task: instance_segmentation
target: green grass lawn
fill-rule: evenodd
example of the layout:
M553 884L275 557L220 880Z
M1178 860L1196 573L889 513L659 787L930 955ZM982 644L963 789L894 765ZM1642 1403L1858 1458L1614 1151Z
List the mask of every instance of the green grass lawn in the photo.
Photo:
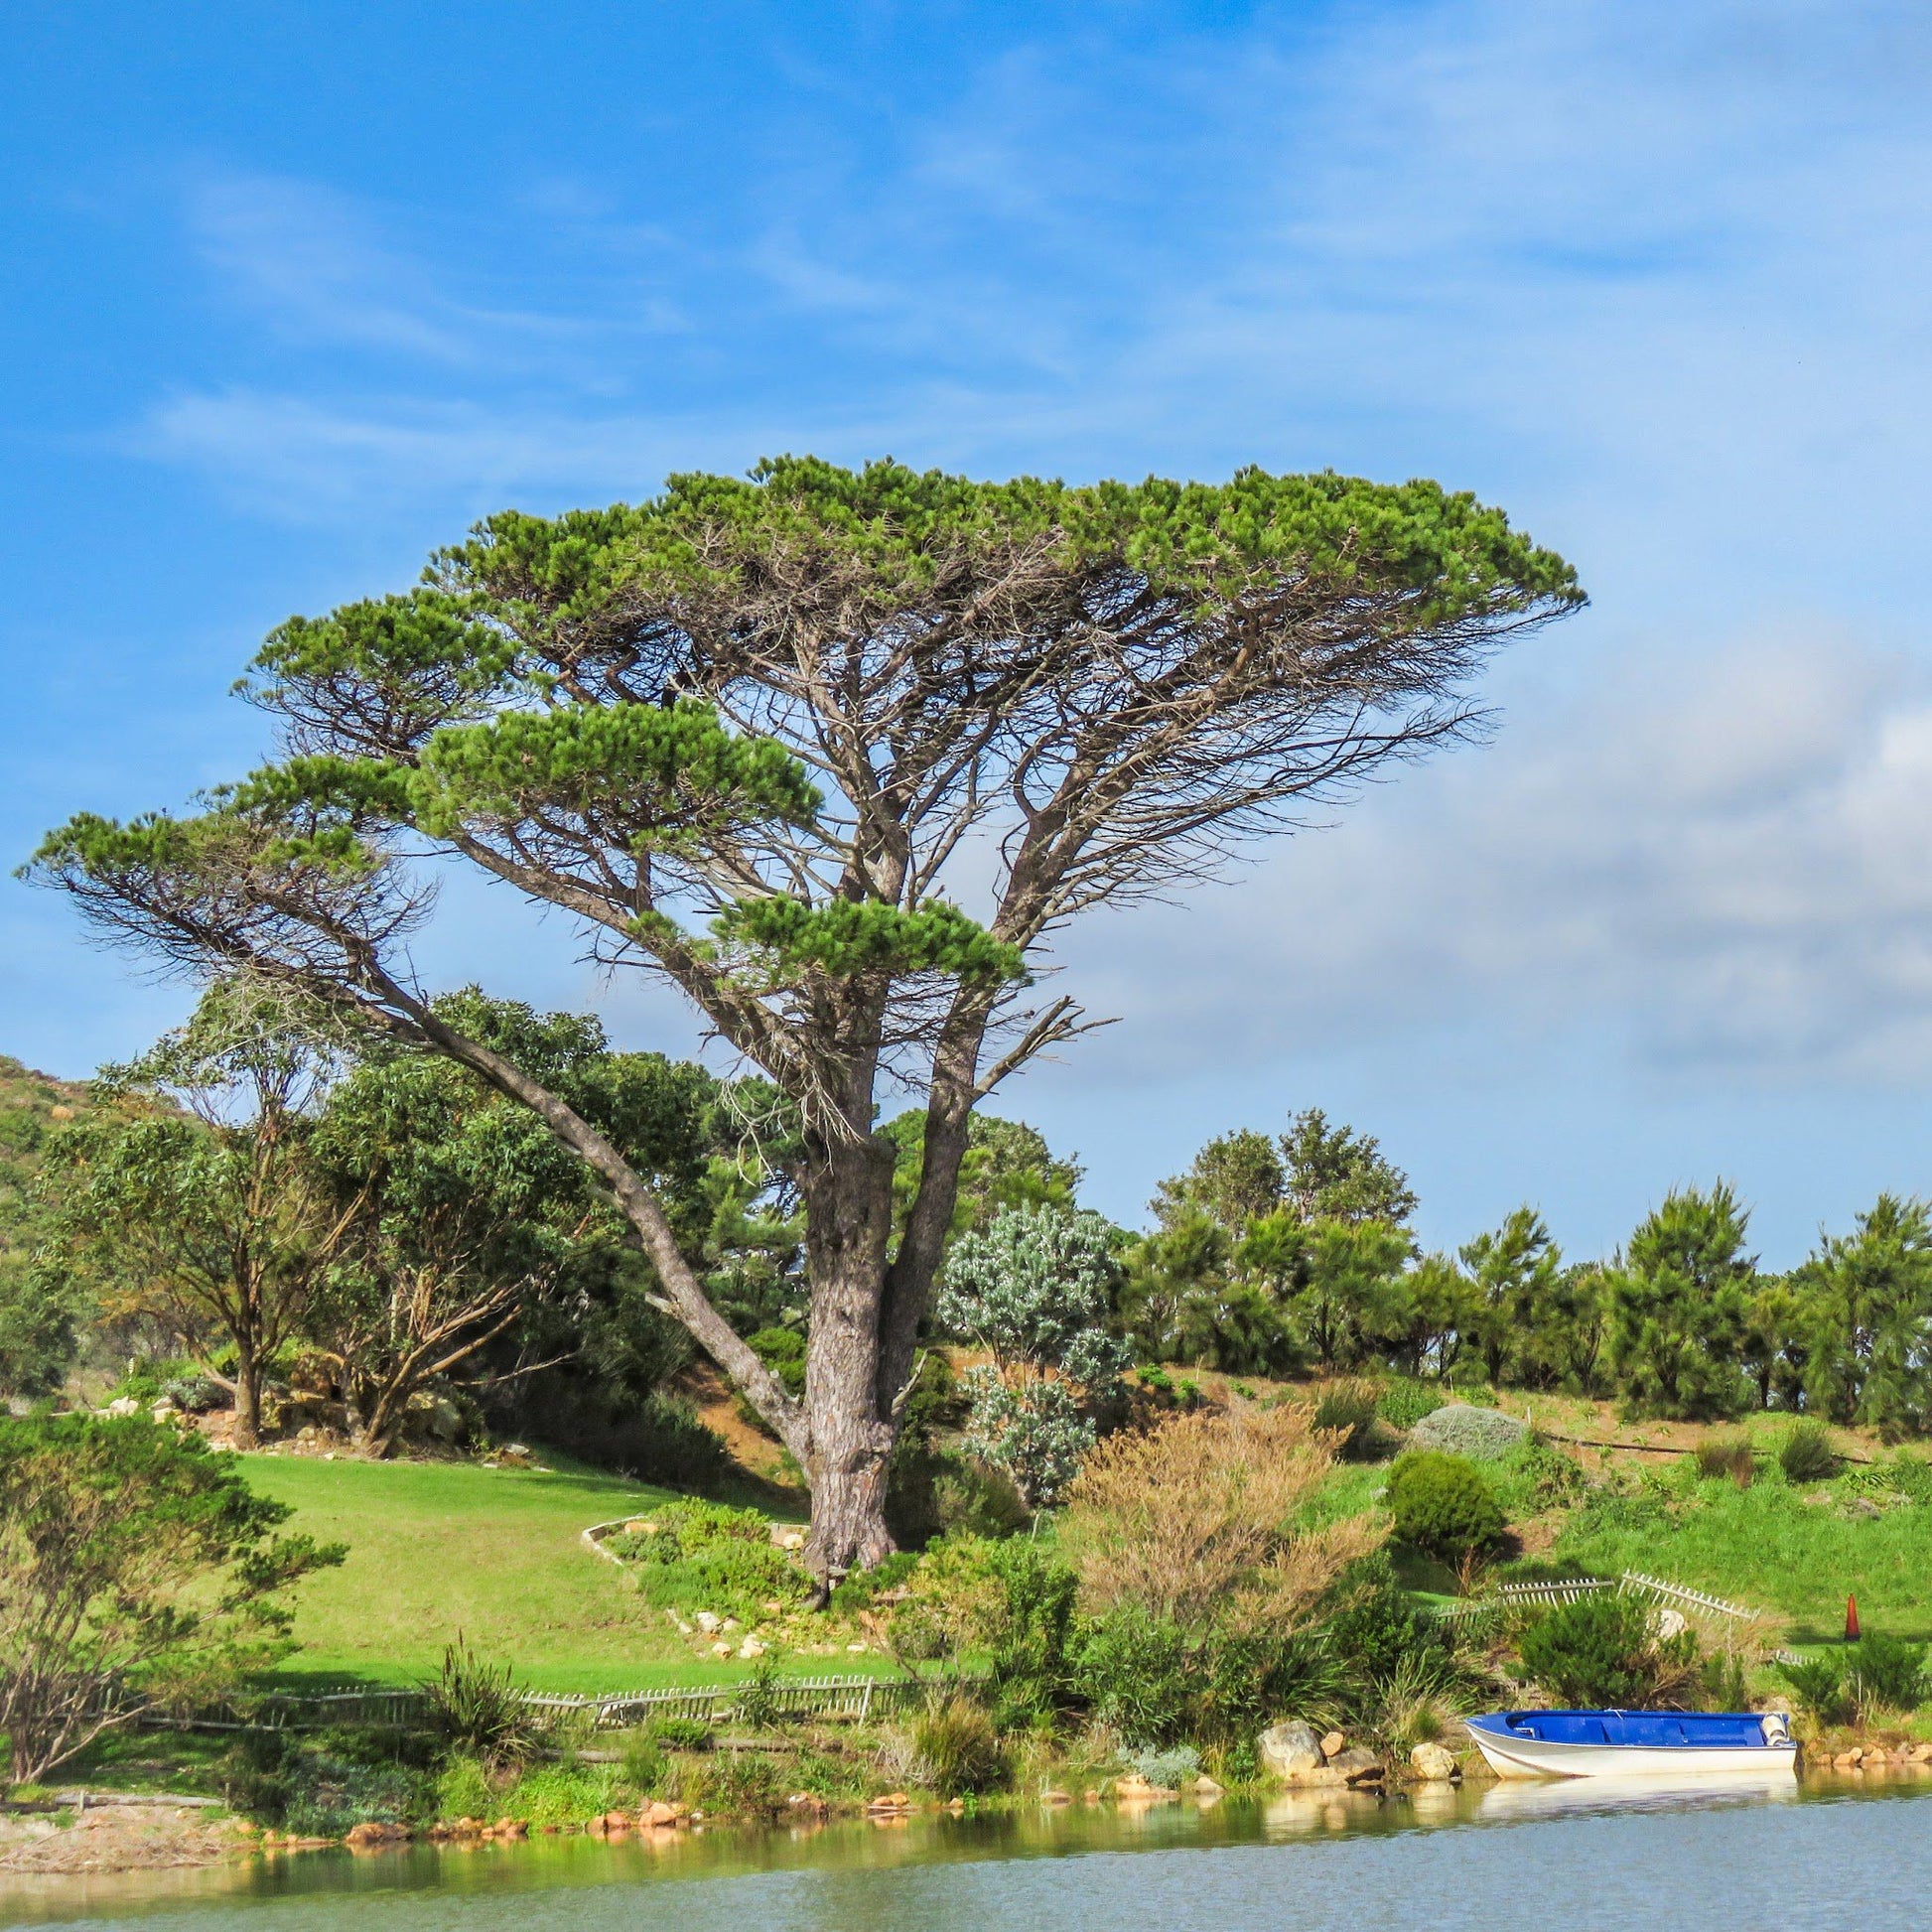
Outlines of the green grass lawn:
M289 1527L349 1546L343 1566L311 1578L298 1588L296 1634L302 1645L283 1675L403 1683L434 1671L459 1630L486 1658L511 1662L529 1688L560 1692L616 1691L731 1680L747 1668L700 1657L635 1590L619 1567L593 1554L580 1540L583 1529L667 1499L671 1492L584 1469L487 1469L466 1462L380 1462L251 1454L245 1459L250 1485L294 1508ZM787 1659L787 1669L830 1673L884 1668L882 1658Z
M1588 1513L1573 1520L1549 1555L1609 1576L1629 1568L1725 1596L1784 1620L1792 1641L1822 1642L1842 1634L1846 1596L1856 1592L1863 1626L1918 1641L1932 1639L1932 1507L1905 1504L1876 1515L1855 1514L1832 1484L1796 1489L1773 1476L1741 1492L1725 1481L1682 1485L1666 1511L1651 1521L1592 1521Z

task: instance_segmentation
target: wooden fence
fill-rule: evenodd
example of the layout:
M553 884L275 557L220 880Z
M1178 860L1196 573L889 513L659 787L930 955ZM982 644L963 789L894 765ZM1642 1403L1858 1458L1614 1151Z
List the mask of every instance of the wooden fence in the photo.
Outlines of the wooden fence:
M1760 1613L1725 1599L1641 1573L1627 1571L1615 1579L1584 1577L1501 1585L1492 1596L1449 1605L1442 1613L1451 1618L1475 1613L1494 1605L1567 1604L1603 1591L1643 1596L1689 1615L1714 1616L1736 1622L1754 1622ZM1793 1663L1802 1661L1796 1652L1780 1647L1766 1653L1775 1661Z
M314 1730L340 1725L407 1726L428 1717L430 1700L421 1691L361 1687L312 1694L275 1694L217 1701L179 1715L150 1714L146 1722L185 1728L228 1730ZM740 1684L578 1695L525 1693L520 1702L561 1722L577 1721L594 1731L641 1726L663 1717L721 1723L733 1717L746 1687ZM779 1717L799 1721L864 1721L903 1709L919 1700L925 1687L906 1681L859 1676L781 1678L762 1687L759 1703Z

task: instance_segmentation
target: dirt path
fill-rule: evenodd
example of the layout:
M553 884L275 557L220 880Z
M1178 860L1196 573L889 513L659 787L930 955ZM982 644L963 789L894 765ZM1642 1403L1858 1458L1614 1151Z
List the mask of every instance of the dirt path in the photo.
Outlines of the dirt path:
M0 1874L69 1874L201 1866L219 1863L249 1849L251 1841L238 1820L210 1817L206 1811L158 1804L91 1808L73 1815L65 1826L45 1816L0 1816Z

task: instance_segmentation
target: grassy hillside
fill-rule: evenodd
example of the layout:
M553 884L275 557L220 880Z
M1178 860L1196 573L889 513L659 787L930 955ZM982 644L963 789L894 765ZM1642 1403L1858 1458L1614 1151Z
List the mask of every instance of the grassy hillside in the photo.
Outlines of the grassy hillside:
M701 1659L633 1589L621 1570L584 1548L581 1530L665 1500L667 1491L587 1470L521 1470L456 1462L374 1462L261 1454L245 1459L252 1486L294 1507L291 1527L349 1545L347 1561L301 1586L296 1629L304 1649L290 1662L290 1672L397 1683L434 1671L446 1644L460 1632L485 1657L512 1662L530 1688L560 1692L632 1689L742 1677L746 1666ZM797 1659L799 1670L860 1670L879 1659Z

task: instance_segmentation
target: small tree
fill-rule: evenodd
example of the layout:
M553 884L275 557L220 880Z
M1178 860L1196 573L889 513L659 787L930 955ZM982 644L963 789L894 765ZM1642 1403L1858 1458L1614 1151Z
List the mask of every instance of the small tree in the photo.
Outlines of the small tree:
M1353 1224L1373 1222L1405 1229L1419 1204L1406 1175L1381 1154L1377 1139L1342 1126L1330 1127L1322 1109L1308 1109L1295 1116L1280 1143L1283 1160L1284 1201L1301 1221L1338 1220Z
M49 1151L50 1176L60 1191L55 1234L64 1262L85 1278L104 1311L164 1318L215 1379L233 1391L235 1444L248 1449L258 1441L263 1377L271 1357L294 1336L353 1218L353 1204L330 1199L318 1185L307 1153L315 1112L344 1065L344 1036L329 1015L274 983L246 972L219 981L205 994L188 1023L128 1065L103 1069L98 1091L136 1104L101 1109L58 1138ZM231 1368L213 1359L222 1342L232 1353Z
M1923 1201L1882 1194L1847 1237L1826 1237L1791 1279L1790 1327L1803 1338L1806 1406L1838 1423L1875 1428L1891 1439L1924 1432L1932 1420L1932 1209Z
M342 1548L273 1534L289 1513L286 1506L251 1494L234 1459L210 1452L201 1439L140 1418L101 1419L83 1415L0 1422L0 1727L9 1735L13 1781L35 1781L159 1696L225 1685L287 1653L291 1613L282 1599L287 1587L319 1567L342 1561Z
M1074 1474L1096 1435L1079 1399L1104 1399L1115 1391L1132 1352L1104 1328L1118 1273L1110 1226L1098 1215L1037 1207L1009 1209L996 1216L983 1233L962 1235L948 1257L936 1313L943 1329L992 1352L993 1365L970 1370L964 1380L973 1402L968 1434L978 1451L1007 1470L1030 1505L1051 1503Z
M1742 1252L1748 1216L1729 1187L1721 1182L1708 1193L1675 1190L1636 1230L1614 1278L1610 1366L1625 1403L1632 1412L1689 1420L1719 1420L1740 1412L1749 1397L1741 1367L1751 1297L1756 1284L1755 1261Z
M1561 1256L1541 1215L1527 1205L1515 1209L1496 1232L1480 1235L1460 1249L1460 1259L1474 1282L1481 1308L1481 1343L1485 1369L1492 1385L1501 1385L1507 1372L1523 1380L1542 1379L1543 1333L1551 1317L1550 1300L1562 1266Z

